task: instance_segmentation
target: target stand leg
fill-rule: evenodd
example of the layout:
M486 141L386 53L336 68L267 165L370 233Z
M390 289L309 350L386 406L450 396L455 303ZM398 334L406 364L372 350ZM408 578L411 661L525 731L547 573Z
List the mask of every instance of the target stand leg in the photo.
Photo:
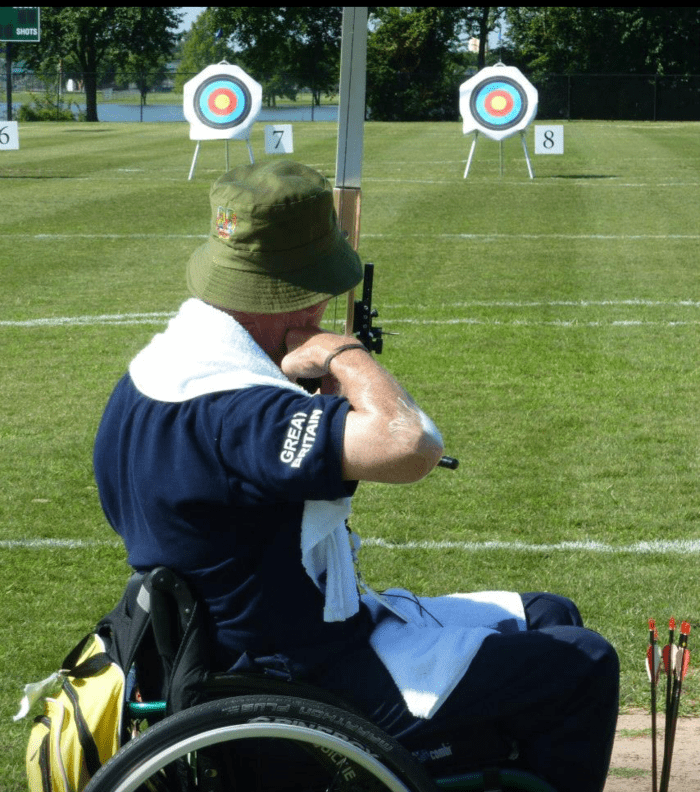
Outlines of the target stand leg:
M526 143L525 135L525 131L521 131L520 134L525 157L530 178L534 180L534 175Z
M198 141L195 150L191 166L188 177L188 180L192 180L201 144L201 141Z
M478 135L478 131L474 131L474 138L470 150L463 178L467 178L469 172L475 149L477 141Z
M252 149L249 140L249 138L246 138L246 143L248 150L251 165L252 164L254 164L254 159Z

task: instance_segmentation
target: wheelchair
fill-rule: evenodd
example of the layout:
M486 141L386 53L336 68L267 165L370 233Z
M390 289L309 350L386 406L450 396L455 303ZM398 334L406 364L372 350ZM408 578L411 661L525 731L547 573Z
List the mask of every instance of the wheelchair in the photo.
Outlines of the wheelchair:
M145 690L164 694L164 699L129 700L125 705L125 719L130 729L129 737L117 753L100 768L83 792L439 792L557 792L547 783L524 771L494 767L438 778L431 777L409 751L335 695L305 683L281 681L258 673L205 673L193 687L191 677L184 676L184 687L199 690L194 704L173 713L169 696L178 694L183 678L169 679L188 641L198 641L198 606L184 582L169 570L160 566L144 578L150 597L152 640L136 662L150 667L152 680L145 679ZM155 676L160 677L160 686L152 684Z

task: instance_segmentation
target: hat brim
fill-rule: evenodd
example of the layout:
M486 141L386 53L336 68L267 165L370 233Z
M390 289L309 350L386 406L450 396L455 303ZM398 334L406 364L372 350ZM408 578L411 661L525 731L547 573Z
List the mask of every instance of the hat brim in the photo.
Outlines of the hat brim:
M344 293L355 287L363 278L361 260L339 230L310 256L307 249L298 265L287 263L285 271L272 274L266 270L265 264L269 262L269 253L256 262L256 255L249 252L245 258L232 254L230 249L213 236L193 253L187 264L187 285L193 295L219 308L255 313L280 313L303 309Z

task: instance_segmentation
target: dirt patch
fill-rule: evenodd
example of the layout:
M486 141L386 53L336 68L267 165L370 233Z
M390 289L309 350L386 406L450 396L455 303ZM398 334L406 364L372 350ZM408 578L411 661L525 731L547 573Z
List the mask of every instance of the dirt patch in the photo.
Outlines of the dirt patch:
M617 734L612 756L610 773L605 788L605 792L638 792L651 790L651 759L652 749L650 715L644 711L621 715L618 720ZM669 791L700 792L700 718L682 718L678 720L670 774ZM657 725L657 750L658 776L660 776L663 754L664 724L662 715Z

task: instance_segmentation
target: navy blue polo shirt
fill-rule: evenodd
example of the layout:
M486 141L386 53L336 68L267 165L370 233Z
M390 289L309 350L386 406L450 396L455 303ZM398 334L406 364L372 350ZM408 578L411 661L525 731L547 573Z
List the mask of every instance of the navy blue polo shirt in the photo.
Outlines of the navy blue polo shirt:
M287 669L295 676L307 677L330 661L334 653L365 642L371 627L366 611L342 623L323 622L323 596L302 567L300 545L302 514L305 500L332 500L353 494L356 484L341 480L341 453L344 423L349 407L348 401L334 396L308 395L284 388L261 386L204 395L182 402L159 402L140 393L128 374L121 379L108 402L94 445L94 470L102 505L109 523L125 542L130 566L140 571L164 564L183 576L206 606L217 669L245 667L250 664Z

